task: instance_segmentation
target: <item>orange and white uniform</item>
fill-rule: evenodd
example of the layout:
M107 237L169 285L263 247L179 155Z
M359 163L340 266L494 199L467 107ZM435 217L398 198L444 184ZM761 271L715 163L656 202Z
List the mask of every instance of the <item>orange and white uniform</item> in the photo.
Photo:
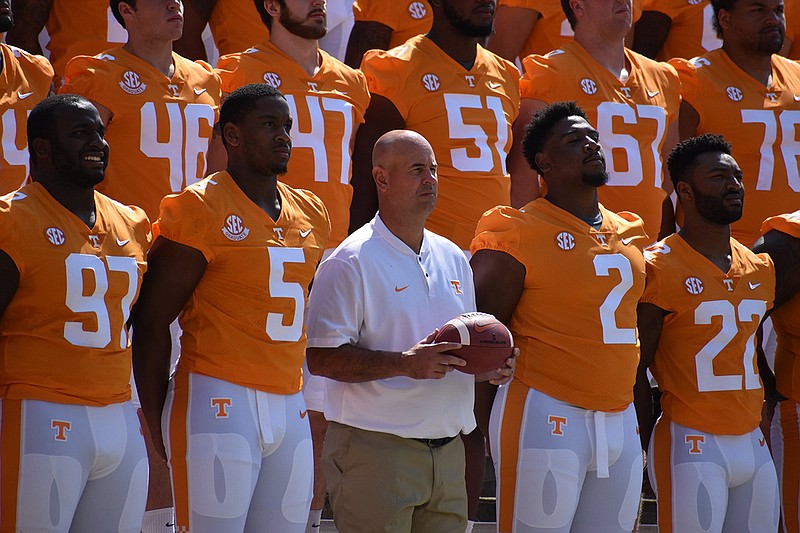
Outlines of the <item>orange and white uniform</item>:
M630 213L615 214L600 206L604 221L597 230L541 197L519 210L504 206L491 210L480 221L470 250L474 254L484 249L507 253L526 268L523 290L509 325L520 352L512 384L501 388L493 408L490 431L498 475L498 531L508 532L527 527L546 527L558 532L577 530L631 531L636 517L642 465L632 393L639 356L636 307L645 285L645 261L637 245L648 242L641 219ZM552 477L558 489L542 480ZM636 497L627 501L632 490Z
M775 356L775 376L778 391L787 398L776 406L771 427L771 446L781 488L783 529L788 533L798 533L800 529L800 342L800 296L796 295L774 311L771 316L778 340ZM761 229L762 234L775 230L800 240L800 210L795 212L771 217L764 222Z
M0 248L12 259L19 273L19 286L0 320L0 438L2 445L0 476L1 530L29 530L67 531L71 523L73 530L139 530L146 500L147 468L144 443L130 398L131 347L126 322L138 295L150 241L150 223L141 209L123 206L95 192L96 221L92 229L54 199L39 183L33 183L0 199ZM95 511L103 507L102 517Z
M385 25L393 30L389 45L392 48L401 45L411 38L426 33L430 30L433 20L432 10L427 0L401 0L397 2L382 0L355 0L353 7L355 22L378 22Z
M170 462L176 509L176 524L192 531L223 530L239 531L260 523L260 531L274 528L284 531L304 530L311 496L312 460L310 434L301 393L301 369L305 353L304 309L309 285L329 238L330 224L324 205L314 194L278 183L282 209L275 222L242 192L227 172L219 172L162 201L160 218L154 225L154 234L201 251L209 265L180 315L181 357L165 405L163 425ZM220 502L214 488L216 460L227 481L226 497Z
M496 206L510 204L510 178L506 168L506 157L512 142L511 127L519 111L518 72L514 65L478 45L476 61L469 71L456 62L425 36L418 36L389 51L372 50L365 54L361 67L367 77L370 91L390 100L405 120L405 128L419 133L431 142L438 165L439 188L437 205L427 220L426 228L453 241L463 249L468 249L478 221L484 212Z
M756 364L755 333L764 316L772 306L775 293L775 272L771 259L765 254L757 255L731 238L731 267L725 273L694 249L680 235L674 234L645 250L647 262L647 285L641 301L666 310L656 354L650 368L663 394L661 401L663 414L656 424L650 446L648 468L658 496L658 518L660 531L723 531L723 524L738 524L738 531L776 531L778 490L774 467L759 426L764 395Z
M794 211L800 203L800 170L797 156L800 152L800 144L795 135L800 116L800 66L776 54L772 56L772 85L765 87L740 69L721 48L691 61L679 60L671 61L680 74L682 98L698 112L699 122L696 134L711 133L723 135L732 145L732 155L741 167L746 195L746 207L740 220L732 224L732 236L746 246L751 246L758 237L762 221L771 216Z
M29 173L29 156L27 146L27 117L35 105L49 94L53 76L53 70L46 58L28 53L16 47L0 44L0 54L2 54L3 66L0 76L0 129L2 157L0 161L0 194L6 194L21 187L27 180Z
M182 190L185 186L196 182L206 175L206 155L218 115L221 92L219 79L208 64L201 61L193 62L173 53L175 72L170 79L150 64L119 47L108 50L94 57L78 56L68 64L65 83L58 92L77 93L107 108L112 114L106 133L106 139L112 151L105 179L97 189L122 203L138 205L154 220L158 215L159 203L164 196Z
M269 31L263 22L252 0L217 0L215 6L210 15L209 26L216 46L221 56L243 51L260 43L267 41L269 37Z
M689 1L685 0L644 0L643 11L656 11L665 15L670 18L671 24L668 34L657 57L660 62L675 58L691 59L721 47L723 42L717 36L712 24L713 16L713 11L710 0Z
M224 93L229 93L237 88L250 83L268 83L282 92L286 97L294 123L292 130L292 153L287 173L279 179L292 187L310 190L321 198L330 213L332 225L331 239L326 247L334 247L346 237L349 225L349 212L352 193L350 182L352 145L357 128L364 120L364 114L369 104L369 94L366 81L362 73L347 66L323 51L319 51L322 60L318 72L310 77L299 64L270 42L266 42L244 52L220 58L218 69Z
M668 129L677 119L680 102L680 84L674 69L626 49L625 56L631 67L628 80L623 83L601 65L578 43L573 41L544 56L530 56L523 61L524 73L520 85L522 98L542 101L548 104L558 101L575 100L586 113L590 122L599 132L610 178L608 184L598 190L600 201L612 211L633 211L644 219L646 232L654 238L659 234L663 201L667 194L662 187L665 163L660 156Z

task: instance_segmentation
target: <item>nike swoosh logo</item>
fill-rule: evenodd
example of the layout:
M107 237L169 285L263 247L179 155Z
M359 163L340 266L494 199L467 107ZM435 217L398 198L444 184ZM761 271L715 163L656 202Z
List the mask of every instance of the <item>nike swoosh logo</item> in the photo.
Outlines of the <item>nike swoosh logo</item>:
M123 240L119 240L121 239L117 238L116 241L119 246L123 246L127 244L130 240L129 239Z
M300 230L299 232L301 236L302 237L304 238L308 236L312 230L312 228L310 228L306 230Z
M637 238L635 237L630 237L628 238L622 238L620 239L623 245L627 246L628 245L634 240Z
M199 88L194 88L194 93L198 96L206 92L206 88L202 88L198 89Z
M474 327L477 333L478 332L482 332L492 327L492 325L490 324L480 324L476 323Z
M646 90L647 93L650 98L652 98L656 96L661 92L659 90L651 92L650 90Z
M395 287L395 292L397 292L398 293L403 291L409 287L409 285L407 285L403 287Z
M307 416L307 410L304 410L299 412L301 420Z
M169 528L170 527L174 527L175 525L175 523L173 522L169 522L165 524L165 527Z
M491 89L495 89L500 87L501 85L501 83L491 82L491 81L487 83Z
M18 97L21 101L22 100L26 99L32 95L33 95L33 92L21 93L23 92L18 91Z
M800 95L795 95L793 96L795 101L800 101Z
M761 283L756 283L748 282L750 289L753 290L761 286Z

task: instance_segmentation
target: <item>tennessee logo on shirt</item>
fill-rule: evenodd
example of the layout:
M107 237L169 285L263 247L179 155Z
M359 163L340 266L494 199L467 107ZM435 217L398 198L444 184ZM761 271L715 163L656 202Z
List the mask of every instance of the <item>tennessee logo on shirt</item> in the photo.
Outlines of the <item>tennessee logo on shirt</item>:
M229 239L233 241L240 241L244 239L249 235L250 229L245 226L241 218L235 214L231 214L226 218L225 225L222 229L223 234Z
M461 284L460 280L450 280L450 282L453 288L456 295L459 295L464 294L463 293L460 286Z
M133 95L137 95L142 93L146 90L147 86L144 82L142 82L140 77L136 72L129 70L124 72L119 83L120 87L129 94Z

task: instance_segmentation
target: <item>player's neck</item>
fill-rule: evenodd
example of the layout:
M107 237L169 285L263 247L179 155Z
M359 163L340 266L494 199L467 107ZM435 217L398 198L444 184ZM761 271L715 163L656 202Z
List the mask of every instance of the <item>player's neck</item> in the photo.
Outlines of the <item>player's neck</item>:
M245 164L241 164L234 160L229 160L227 171L231 176L233 180L247 197L275 221L279 218L281 210L281 205L280 196L277 189L277 175L265 175L254 172L250 167Z
M456 30L448 23L441 23L437 24L434 20L434 24L426 36L449 56L468 70L470 70L476 59L477 53L477 46L481 40L480 38L466 36Z
M581 220L586 221L595 219L600 212L597 191L595 187L584 187L579 189L571 188L561 188L557 186L552 187L548 183L548 192L544 198L557 207L566 211Z
M730 226L717 224L693 216L694 220L685 220L681 229L678 233L692 248L705 257L724 272L728 273L731 263Z
M284 28L278 24L274 24L269 37L270 42L299 64L309 76L314 76L321 65L321 56L319 52L318 40L302 38L289 32Z
M94 198L94 188L79 187L64 182L63 178L56 177L51 179L46 176L40 176L36 180L56 201L86 224L90 229L94 227L96 218L96 208Z
M737 48L729 44L727 46L723 43L723 50L734 63L747 74L766 87L770 87L772 80L772 55L768 55L747 50L741 48Z
M412 249L415 253L419 254L423 240L424 234L424 225L428 215L422 216L423 215L415 216L407 211L403 213L397 213L387 206L383 206L383 208L379 208L379 214L383 222L390 231L395 236Z
M126 51L148 63L154 67L167 77L171 79L174 74L174 69L172 41L155 41L142 39L129 33L129 40L123 47Z
M624 83L627 79L630 68L625 57L624 38L611 40L592 34L583 33L579 31L575 35L575 41L583 47L591 56L596 61Z

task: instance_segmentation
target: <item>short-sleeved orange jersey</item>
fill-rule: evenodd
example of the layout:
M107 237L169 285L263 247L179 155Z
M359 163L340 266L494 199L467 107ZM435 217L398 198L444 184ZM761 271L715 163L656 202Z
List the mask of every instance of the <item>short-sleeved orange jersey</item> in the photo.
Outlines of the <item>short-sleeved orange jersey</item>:
M654 361L650 367L663 393L661 402L664 413L671 420L688 427L715 434L740 435L756 429L760 421L763 391L756 364L755 333L763 317L772 306L775 292L775 273L771 259L765 254L755 254L735 240L731 239L731 268L725 273L694 249L680 235L674 234L644 250L647 263L647 285L641 301L655 305L667 311Z
M269 37L269 31L261 19L252 0L217 0L209 20L210 29L215 43L220 55L225 55L243 51L260 43L267 41Z
M391 28L393 32L390 41L389 48L393 48L404 43L409 39L418 35L427 33L430 29L433 21L432 10L427 0L401 0L396 2L384 0L354 0L353 9L355 21L367 21L378 22Z
M800 295L796 295L775 310L771 315L777 336L778 344L775 356L775 373L778 391L789 398L796 402L800 402ZM775 230L785 233L800 240L800 210L791 213L771 217L764 222L761 229L762 233Z
M97 189L120 202L141 206L153 220L157 217L160 200L166 195L180 190L204 177L206 173L206 155L218 115L221 93L219 79L208 64L201 61L193 62L173 53L175 72L172 78L168 78L150 64L120 48L109 49L96 57L80 56L68 63L65 84L58 92L78 93L110 110L112 114L106 133L111 152L106 178Z
M49 43L45 46L49 52L49 58L54 68L58 83L65 74L67 63L74 57L80 55L94 55L127 41L127 32L114 17L107 0L53 0L49 17L46 23L46 30L49 36Z
M142 276L146 268L145 256L150 243L150 223L141 208L123 206L99 193L95 193L96 221L92 229L60 204L39 183L33 183L0 199L0 248L12 258L20 274L18 288L0 320L0 398L27 399L96 406L130 400L131 346L126 324L132 306L137 299Z
M800 142L796 132L800 123L800 65L777 55L772 56L772 83L770 87L763 86L735 65L723 50L719 49L691 61L671 60L680 75L683 99L697 111L700 120L695 134L710 133L723 135L732 145L732 154L742 171L745 188L745 206L742 219L732 224L732 236L746 246L751 246L759 236L762 221L771 216L794 211L800 203L800 172L798 158L800 154Z
M519 112L518 71L514 65L479 46L475 63L470 71L465 69L425 36L419 36L390 51L370 51L365 54L362 66L372 93L381 95L391 101L405 120L405 127L423 135L432 145L438 165L439 188L437 206L426 221L428 229L453 241L463 249L468 248L480 216L491 207L510 204L510 179L506 169L506 157L512 142L511 127Z
M645 268L643 254L637 246L648 242L641 219L630 213L613 213L600 206L604 221L598 230L540 197L519 210L501 206L486 213L479 223L471 248L473 254L483 249L505 252L522 264L526 270L523 290L509 325L520 353L514 375L525 384L564 402L590 410L619 411L631 404L639 353L636 306L645 286Z
M217 70L222 81L223 92L228 93L248 83L266 83L280 90L286 97L294 123L292 129L292 153L286 174L278 179L294 188L308 189L321 198L330 214L332 225L331 240L327 247L335 247L347 236L352 189L350 182L352 171L351 153L356 130L362 121L370 99L365 76L320 49L321 64L318 72L311 76L295 61L269 41L246 51L220 58Z
M27 146L27 117L35 105L49 94L53 76L53 69L45 57L29 54L21 49L0 43L0 54L2 54L3 66L0 76L0 148L3 152L0 160L0 194L6 194L21 187L29 176L29 156Z
M539 12L540 16L534 28L523 45L519 55L520 60L532 54L543 54L560 47L574 39L574 33L564 13L560 0L498 0L498 6L517 7ZM632 5L634 22L641 16L643 0L633 0Z
M182 329L180 366L188 370L274 394L294 394L302 388L301 370L305 354L304 310L310 284L329 237L330 225L326 209L320 200L309 191L297 190L279 182L278 187L282 208L278 220L274 221L245 195L227 172L218 172L178 194L166 197L162 202L160 219L154 224L154 234L197 249L203 253L208 263L205 273L181 313L179 320Z
M626 57L631 66L629 79L623 83L601 65L578 43L574 41L544 56L527 57L523 63L525 72L520 83L522 97L552 103L557 101L574 100L585 110L591 124L598 128L610 178L607 185L599 190L600 201L612 211L633 211L642 217L648 234L655 238L659 233L663 200L667 194L662 188L663 176L661 152L668 127L677 119L680 102L680 85L675 71L668 65L656 62L626 49Z
M685 0L644 0L644 10L659 12L671 18L671 26L657 58L661 61L677 58L691 59L721 47L722 42L717 36L712 24L713 12L710 0L689 1Z

